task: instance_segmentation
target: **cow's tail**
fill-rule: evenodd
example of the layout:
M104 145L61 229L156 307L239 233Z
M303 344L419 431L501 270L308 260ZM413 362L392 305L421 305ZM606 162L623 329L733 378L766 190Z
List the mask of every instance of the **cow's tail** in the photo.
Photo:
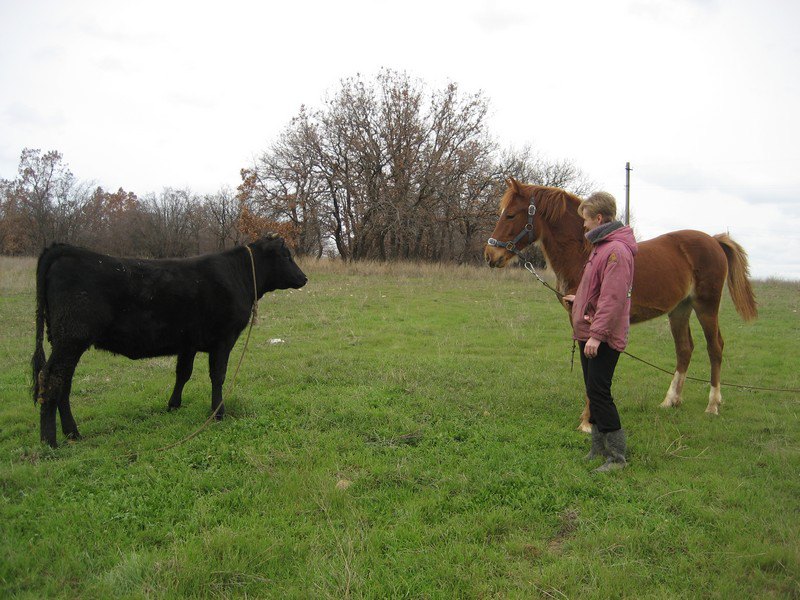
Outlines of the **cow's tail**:
M718 234L713 236L721 246L726 255L728 264L728 274L727 283L735 308L742 318L747 321L755 319L757 315L757 305L752 287L749 278L749 269L747 255L744 249L727 234Z
M36 314L35 349L31 360L32 372L32 392L34 404L38 402L42 389L42 371L46 362L46 358L44 350L44 336L46 301L46 275L51 262L48 257L48 250L44 250L38 259L36 275Z

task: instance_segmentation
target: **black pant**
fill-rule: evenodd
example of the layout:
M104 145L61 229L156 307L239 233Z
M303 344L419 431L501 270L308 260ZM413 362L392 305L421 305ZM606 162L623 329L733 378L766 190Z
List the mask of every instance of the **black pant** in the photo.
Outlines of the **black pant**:
M587 358L584 353L585 342L579 342L581 364L583 373L586 392L589 399L590 417L589 422L597 426L599 432L606 433L619 430L621 426L619 415L611 393L612 379L620 353L603 342L599 346L597 356L591 359Z

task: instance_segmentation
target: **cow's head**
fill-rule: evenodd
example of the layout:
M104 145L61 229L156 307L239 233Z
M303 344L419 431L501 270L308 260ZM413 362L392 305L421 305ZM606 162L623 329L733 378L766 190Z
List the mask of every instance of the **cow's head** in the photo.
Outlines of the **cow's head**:
M283 239L275 234L270 234L250 244L251 249L256 259L257 268L260 275L264 277L263 290L259 290L259 293L288 288L299 289L307 283L307 277L294 261L290 252Z

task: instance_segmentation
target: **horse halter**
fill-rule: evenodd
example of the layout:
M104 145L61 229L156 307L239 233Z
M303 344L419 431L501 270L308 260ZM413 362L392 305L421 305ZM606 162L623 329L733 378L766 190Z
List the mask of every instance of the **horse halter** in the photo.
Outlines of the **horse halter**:
M558 290L545 281L536 270L531 262L525 258L523 254L516 248L516 244L527 235L530 237L530 244L536 241L533 230L533 219L536 212L536 208L533 195L528 208L528 220L526 225L512 241L506 242L502 242L494 238L489 238L487 244L494 247L503 248L515 254L523 263L524 268L535 276L539 282L549 289L554 292L559 299L564 298L564 293Z
M533 229L533 219L536 212L536 207L534 201L534 197L532 197L528 209L528 222L512 241L506 242L502 242L494 238L489 238L487 244L494 247L503 248L511 252L523 260L525 260L520 251L516 249L516 244L527 235L530 237L529 243L533 243L535 240Z

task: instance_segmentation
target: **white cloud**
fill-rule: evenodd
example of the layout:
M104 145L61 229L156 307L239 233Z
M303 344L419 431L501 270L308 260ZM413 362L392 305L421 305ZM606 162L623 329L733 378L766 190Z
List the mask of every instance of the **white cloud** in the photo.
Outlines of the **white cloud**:
M542 2L480 0L394 3L347 0L336 2L251 3L238 0L213 5L191 2L73 0L0 3L0 177L13 177L22 147L60 150L76 176L143 194L169 185L203 192L238 183L239 169L264 150L303 104L314 106L341 79L358 73L373 75L383 66L407 72L437 86L453 80L467 93L482 90L491 102L493 132L503 145L531 145L548 157L573 159L598 186L624 198L624 162L632 161L634 210L641 233L696 226L714 232L726 227L749 249L755 274L800 277L795 232L800 229L800 169L796 140L800 138L800 42L795 30L800 18L800 3L792 1L633 0ZM658 211L670 205L669 216Z
M638 239L648 239L667 232L682 229L696 229L712 235L719 233L728 233L748 251L752 276L759 278L779 275L785 278L800 279L800 237L795 234L798 218L796 207L787 210L782 205L763 203L753 204L734 194L713 190L696 191L668 189L654 185L645 186L632 192L631 215Z

